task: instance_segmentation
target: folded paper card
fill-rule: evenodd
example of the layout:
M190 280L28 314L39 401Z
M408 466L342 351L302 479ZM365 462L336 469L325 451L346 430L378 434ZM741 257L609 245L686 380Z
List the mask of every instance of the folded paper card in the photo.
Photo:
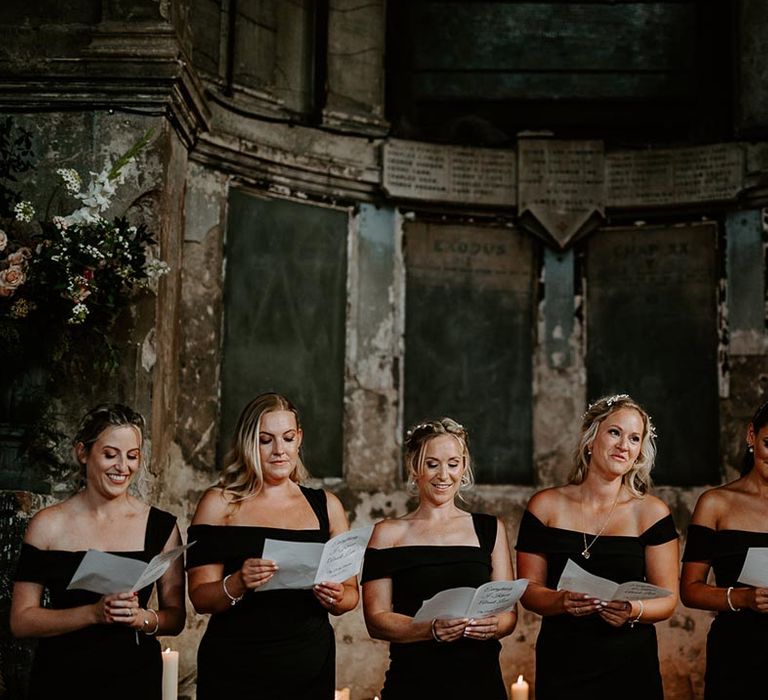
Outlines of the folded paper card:
M128 557L92 549L87 551L67 587L68 590L75 589L86 590L104 595L108 595L121 592L135 592L153 583L165 573L172 562L191 546L193 542L156 555L149 563Z
M528 584L527 578L511 581L491 581L476 588L468 587L461 587L444 590L424 602L414 616L415 620L474 618L481 619L511 610L524 592Z
M369 526L350 530L334 537L325 543L295 542L281 540L265 539L262 558L276 562L280 568L267 583L257 588L255 592L282 589L307 589L320 582L331 582L340 583L360 573L365 552L373 527Z
M619 584L608 579L591 574L577 564L573 560L569 559L562 573L556 589L588 594L587 595L605 601L611 600L624 601L665 597L673 593L667 589L645 582L631 581Z
M740 583L756 587L768 587L768 547L749 547L745 559L741 572L737 580Z

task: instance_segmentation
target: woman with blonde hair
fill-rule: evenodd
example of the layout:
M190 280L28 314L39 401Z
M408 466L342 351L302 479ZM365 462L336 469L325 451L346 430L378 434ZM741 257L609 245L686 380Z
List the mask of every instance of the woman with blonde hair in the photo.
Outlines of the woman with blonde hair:
M335 639L327 614L339 615L356 607L359 595L355 576L343 583L322 583L309 590L260 590L278 570L275 562L261 558L265 539L321 543L349 529L342 503L334 494L300 485L308 475L300 457L303 434L297 409L287 398L274 392L256 396L242 411L235 430L232 446L217 484L202 494L187 535L195 543L188 555L189 598L198 612L211 614L198 650L197 699L210 700L232 695L317 700L333 700L335 687Z
M381 521L375 527L366 556L363 574L363 610L370 636L390 642L390 664L381 694L382 700L414 700L422 698L476 698L480 700L506 700L507 696L499 662L500 640L512 632L517 622L516 610L480 619L436 619L417 622L413 617L424 601L443 590L459 587L477 587L491 580L511 580L514 574L504 522L492 515L468 512L456 506L455 499L474 483L466 429L455 421L446 417L418 424L405 435L405 461L410 489L418 494L418 507L403 517Z
M655 453L654 430L648 413L626 393L601 398L589 406L583 417L573 466L566 485L542 490L532 496L522 518L517 541L518 574L530 582L521 600L523 607L543 617L536 645L535 693L537 700L558 700L617 696L627 700L662 700L663 693L654 623L670 618L677 604L678 556L678 535L667 504L649 493ZM628 601L597 600L583 593L558 588L559 579L569 559L592 574L617 582L645 581L671 591L666 597Z

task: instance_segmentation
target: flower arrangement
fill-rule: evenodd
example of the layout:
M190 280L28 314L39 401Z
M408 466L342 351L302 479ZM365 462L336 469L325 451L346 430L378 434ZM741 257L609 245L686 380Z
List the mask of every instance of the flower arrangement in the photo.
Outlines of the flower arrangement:
M124 180L125 168L147 144L151 136L150 132L113 163L107 163L100 173L92 173L85 187L76 169L57 169L65 205L70 204L69 213L36 219L34 207L29 201L21 199L12 204L11 216L0 222L0 346L9 354L25 349L31 336L47 335L48 351L54 356L62 356L81 335L98 334L111 351L107 336L119 311L142 289L152 290L157 279L168 272L168 266L152 254L157 242L144 224L132 225L124 216L108 220L103 215L110 207L117 188Z

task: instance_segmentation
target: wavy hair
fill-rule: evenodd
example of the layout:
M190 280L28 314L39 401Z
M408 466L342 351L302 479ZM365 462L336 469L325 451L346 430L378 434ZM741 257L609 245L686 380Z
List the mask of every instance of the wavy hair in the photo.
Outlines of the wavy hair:
M601 423L616 411L626 408L635 409L640 415L643 422L643 432L639 456L628 472L623 477L623 483L635 497L641 497L649 492L652 486L651 471L655 462L656 450L656 434L650 416L638 403L626 393L602 397L590 404L582 417L580 435L573 459L573 464L568 477L568 484L579 484L583 482L588 472L591 456L590 445L596 437Z
M442 417L437 419L426 421L416 425L406 432L404 445L405 451L404 459L409 491L413 491L416 479L423 473L426 447L431 440L442 435L449 435L455 438L460 445L465 463L465 469L462 475L459 487L459 493L472 487L475 482L472 468L467 431L461 424L449 417Z
M250 401L241 412L236 425L230 449L225 458L223 468L216 485L220 487L232 505L237 505L242 501L259 493L263 487L263 474L259 450L259 438L262 416L267 413L277 411L290 411L296 419L297 429L302 428L298 410L291 401L281 394L269 392L259 395ZM300 483L310 477L299 455L296 465L289 477L293 482Z

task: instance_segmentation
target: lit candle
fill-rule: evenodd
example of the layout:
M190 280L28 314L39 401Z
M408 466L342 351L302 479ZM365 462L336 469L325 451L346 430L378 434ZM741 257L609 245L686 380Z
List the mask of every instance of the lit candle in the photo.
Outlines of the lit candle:
M178 675L179 653L166 648L161 655L163 662L162 689L162 700L177 700L178 690Z
M347 687L343 688L343 689L335 691L335 700L350 700L350 689Z
M510 686L511 694L511 700L528 700L529 696L529 685L523 678L522 674L518 676L518 680Z

